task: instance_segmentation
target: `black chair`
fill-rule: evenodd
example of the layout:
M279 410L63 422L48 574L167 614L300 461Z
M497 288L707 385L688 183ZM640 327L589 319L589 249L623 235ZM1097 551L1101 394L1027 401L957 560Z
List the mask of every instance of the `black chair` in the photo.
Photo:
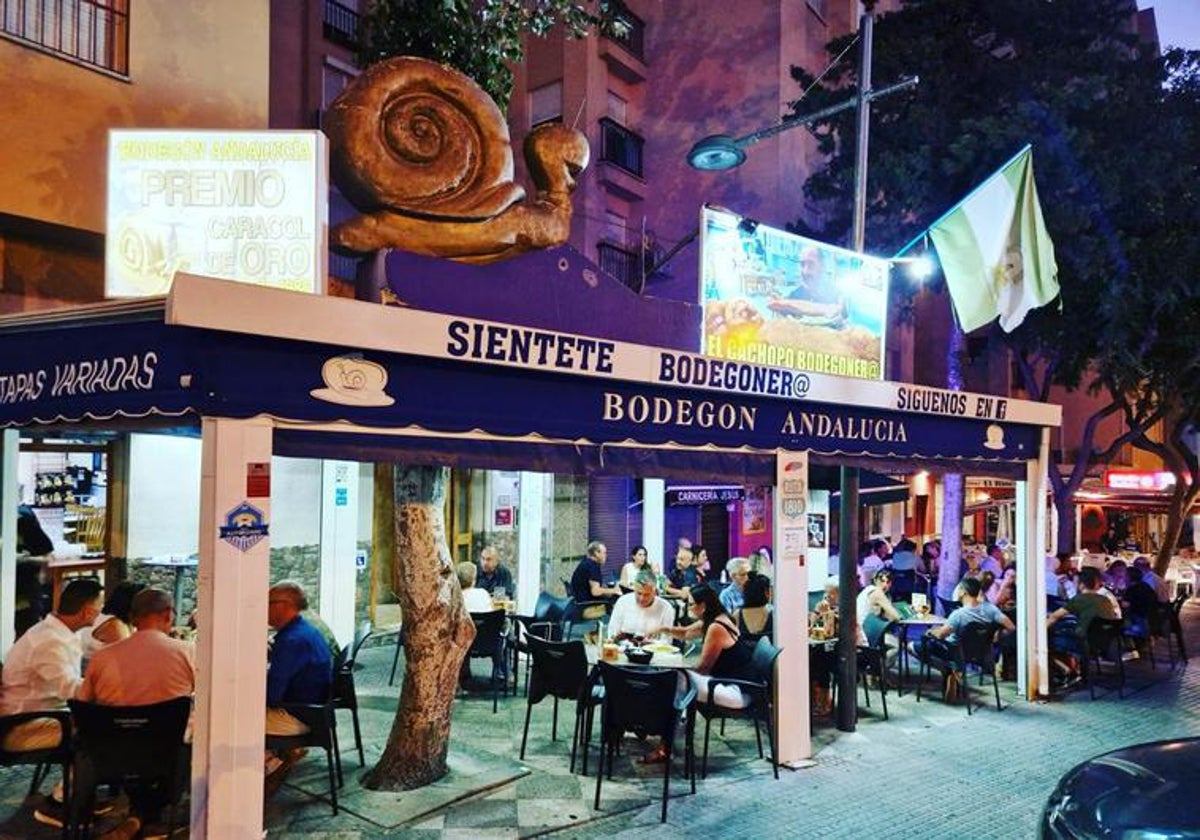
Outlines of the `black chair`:
M695 697L695 688L690 688L681 696L677 696L679 674L676 670L633 666L619 666L601 662L598 667L605 695L601 705L600 756L597 768L594 809L599 810L601 789L606 757L609 776L611 780L613 759L619 742L626 731L634 731L661 738L665 753L661 821L665 823L674 736L682 712L691 706ZM685 769L691 779L693 794L695 789L690 727L685 742ZM695 718L689 713L689 722Z
M1122 643L1124 626L1122 620L1093 618L1087 628L1082 663L1085 678L1088 684L1091 699L1095 699L1095 682L1101 674L1101 657L1107 655L1111 657L1117 673L1117 691L1119 699L1123 699L1123 690L1125 683L1125 676Z
M877 679L884 720L889 720L887 704L887 655L888 649L887 640L889 634L895 634L897 630L897 622L885 622L879 619L877 627L869 627L864 623L864 627L868 640L868 645L857 646L857 679L862 685L866 708L871 709L869 683L869 677L873 676Z
M519 615L513 614L512 619L513 635L510 646L512 653L511 669L514 696L517 690L520 660L521 656L525 657L525 691L528 695L532 659L527 641L529 636L536 636L542 640L562 641L562 624L556 621L540 620L534 615Z
M488 658L492 664L490 675L493 704L493 713L497 713L499 688L503 684L506 697L508 693L508 685L503 673L506 663L508 638L506 634L507 624L505 611L501 609L482 613L471 613L471 618L475 626L476 634L463 664L463 678L470 677L470 665L473 659Z
M33 766L34 770L27 796L35 794L48 775L52 765L58 765L62 770L64 802L71 802L69 768L72 762L71 717L69 710L63 710L29 712L0 716L0 745L13 729L29 721L48 718L57 722L62 733L60 742L57 746L45 749L25 751L13 751L0 748L0 767ZM64 821L63 837L67 836L66 822Z
M75 727L72 790L70 797L64 797L68 803L65 831L69 836L87 836L93 811L96 786L103 784L129 786L161 785L165 800L169 805L167 832L169 837L175 829L178 803L189 782L190 749L183 741L191 708L191 697L181 697L157 704L125 707L106 706L75 700L68 701Z
M1170 637L1174 636L1177 646L1179 659L1184 663L1188 662L1180 616L1183 606L1189 595L1185 592L1178 594L1170 606L1169 620L1170 628L1168 639L1168 646L1170 646ZM1197 578L1196 585L1200 586L1200 578Z
M941 652L948 655L944 659L931 651L931 645L939 645L938 641L931 641L928 636L922 637L921 674L917 691L917 702L921 700L924 681L932 672L935 659L941 659L947 680L952 673L957 683L956 695L966 704L968 716L972 714L973 703L968 682L968 671L971 666L978 670L980 685L986 677L991 676L998 712L1003 710L1000 698L995 670L996 662L993 642L997 631L997 625L993 623L972 622L967 625L954 643Z
M613 608L613 600L603 600L577 601L573 598L568 598L563 619L563 639L581 639L586 633L598 631L599 623L607 618Z
M333 703L335 710L346 710L351 712L355 743L361 767L365 766L365 762L359 718L354 672L357 657L364 644L371 636L371 623L365 620L359 627L352 647L348 651L344 648L333 670Z
M912 595L916 588L916 570L893 570L893 584L888 597L894 602L904 602L911 603Z
M402 624L396 631L396 646L388 682L389 687L393 685L397 670L401 652L404 644L404 628Z
M300 748L316 747L325 750L331 803L334 816L339 812L337 792L343 783L341 762L337 738L334 701L332 698L324 704L282 703L275 707L287 712L308 727L308 732L295 735L266 735L265 747L277 753Z
M583 764L585 776L594 709L604 699L603 687L590 678L585 647L582 641L551 641L530 634L526 640L533 666L527 685L527 707L519 757L524 761L532 707L547 697L553 697L552 742L557 740L558 703L560 699L575 701L575 722L571 753L570 771L574 772L578 746L583 745Z
M958 655L962 676L960 687L967 704L968 716L972 711L969 687L967 683L967 669L972 666L978 669L980 685L988 677L992 679L997 711L1003 711L998 686L994 640L998 629L997 624L973 622L966 625L958 640Z
M764 756L759 724L765 724L770 751L770 756L774 777L778 780L778 768L773 727L773 691L775 662L781 652L767 637L761 637L756 642L751 661L752 679L747 680L713 677L708 679L708 697L704 700L697 698L693 710L705 718L704 749L701 762L701 777L707 778L707 762L711 721L717 719L751 720L754 724L759 757ZM717 688L723 686L737 687L745 702L744 706L729 706L718 703L716 699ZM689 727L689 734L693 731L693 727Z

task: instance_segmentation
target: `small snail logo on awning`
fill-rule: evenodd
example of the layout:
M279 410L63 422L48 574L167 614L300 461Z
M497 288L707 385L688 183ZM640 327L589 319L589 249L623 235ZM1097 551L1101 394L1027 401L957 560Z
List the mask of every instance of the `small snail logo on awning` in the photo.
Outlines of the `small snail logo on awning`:
M310 395L317 399L341 405L367 407L383 407L392 405L396 400L385 392L389 374L382 365L352 356L340 356L327 359L322 366L322 377L325 387L311 390Z
M243 502L228 512L225 518L226 524L219 527L219 538L245 553L268 535L269 526L265 523L263 513L247 502Z

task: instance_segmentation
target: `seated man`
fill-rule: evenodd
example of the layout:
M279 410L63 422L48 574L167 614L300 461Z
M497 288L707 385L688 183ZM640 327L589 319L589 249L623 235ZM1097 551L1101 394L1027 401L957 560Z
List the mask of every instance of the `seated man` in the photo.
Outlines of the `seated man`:
M668 596L681 599L686 599L688 591L694 586L704 582L707 573L695 563L696 559L690 539L684 545L684 539L680 540L672 568L668 574L665 586L665 592Z
M268 623L276 632L268 654L266 729L268 735L296 735L308 732L307 726L278 705L283 703L324 703L329 699L332 683L332 661L328 645L321 635L300 613L309 606L303 588L295 581L282 581L271 587L268 596ZM279 757L276 763L268 756L267 792L276 790L292 766L303 755L292 753Z
M128 615L136 631L131 636L98 650L90 660L84 680L77 693L78 699L108 706L135 706L155 704L180 697L191 697L195 690L195 653L193 644L172 638L169 634L174 626L174 607L171 595L162 589L149 588L139 591L133 598ZM157 820L167 801L164 791L153 786L137 786L129 791L131 806L129 817L113 831L112 837L127 836L116 832L125 831L131 837L147 822ZM190 741L190 725L184 741Z
M588 601L605 600L614 600L622 594L618 586L604 587L603 582L603 569L607 554L607 547L603 542L593 541L587 545L586 553L574 570L570 583L569 593L577 604ZM577 618L580 616L570 616L570 618Z
M1014 623L998 608L984 597L981 583L978 579L968 578L963 581L962 605L951 612L945 623L926 632L925 643L917 653L920 658L927 659L941 670L945 670L954 658L954 649L960 636L968 625L973 623L998 625L1010 633L1016 630Z
M744 558L733 558L727 563L726 570L732 582L721 591L719 598L721 604L727 613L732 614L744 605L744 589L750 574L750 561Z
M476 583L478 587L495 596L496 590L503 590L506 596L515 596L515 589L510 571L500 561L499 554L496 548L492 546L487 546L480 553Z
M657 576L648 568L644 568L635 576L633 591L622 596L616 602L609 622L609 635L616 640L645 638L658 628L673 625L675 617L674 609L663 599L658 597L657 586Z
M465 561L458 565L456 571L462 592L465 608L472 613L479 613L490 612L495 609L490 592L476 586L477 569L473 563Z
M1084 644L1090 624L1096 618L1116 620L1119 615L1111 600L1099 591L1103 582L1102 575L1098 569L1088 566L1079 570L1078 577L1079 592L1062 607L1054 611L1047 618L1047 627L1051 632L1049 643L1050 649L1078 657L1082 656L1085 649ZM1053 632L1054 626L1069 614L1077 619L1073 631L1063 632Z
M29 629L12 647L3 668L3 689L0 714L63 708L67 699L73 698L81 683L81 643L76 631L91 625L100 612L102 586L95 578L77 578L69 582L62 591L57 609ZM30 720L13 728L4 738L3 749L16 752L50 749L61 744L62 734L58 721L48 718ZM35 819L44 824L61 827L63 823L62 788L59 784L54 791L34 812Z

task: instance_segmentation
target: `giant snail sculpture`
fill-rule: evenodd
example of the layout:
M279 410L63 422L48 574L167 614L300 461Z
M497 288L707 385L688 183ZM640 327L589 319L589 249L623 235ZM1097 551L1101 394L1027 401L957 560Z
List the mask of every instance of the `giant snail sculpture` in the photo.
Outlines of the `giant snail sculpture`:
M424 59L400 56L370 66L332 104L323 127L330 140L332 178L362 214L333 228L332 245L340 250L362 254L390 248L473 263L491 263L528 251L563 244L569 236L572 210L570 198L578 174L588 165L589 147L583 133L559 124L538 125L526 138L524 152L529 172L538 192L531 200L514 180L511 141L503 115L489 96L473 80L450 68Z

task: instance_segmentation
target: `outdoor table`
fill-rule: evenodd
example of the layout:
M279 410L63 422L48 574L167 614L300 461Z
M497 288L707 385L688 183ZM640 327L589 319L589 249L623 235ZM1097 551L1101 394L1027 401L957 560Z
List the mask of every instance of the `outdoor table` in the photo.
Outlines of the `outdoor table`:
M945 618L931 613L924 616L914 616L897 622L900 629L899 637L900 647L900 667L899 672L902 677L897 690L898 695L902 696L904 684L907 680L909 673L909 661L908 638L911 628L915 627L920 628L920 633L926 632L929 628L938 626L945 623Z
M645 663L646 667L685 669L694 668L699 661L699 656L686 656L677 649L675 653L670 653L655 651L653 657L649 663ZM630 666L641 665L629 661L622 650L615 659L603 660L600 653L600 645L586 645L586 652L589 665L594 666L600 661L606 661L613 665Z

